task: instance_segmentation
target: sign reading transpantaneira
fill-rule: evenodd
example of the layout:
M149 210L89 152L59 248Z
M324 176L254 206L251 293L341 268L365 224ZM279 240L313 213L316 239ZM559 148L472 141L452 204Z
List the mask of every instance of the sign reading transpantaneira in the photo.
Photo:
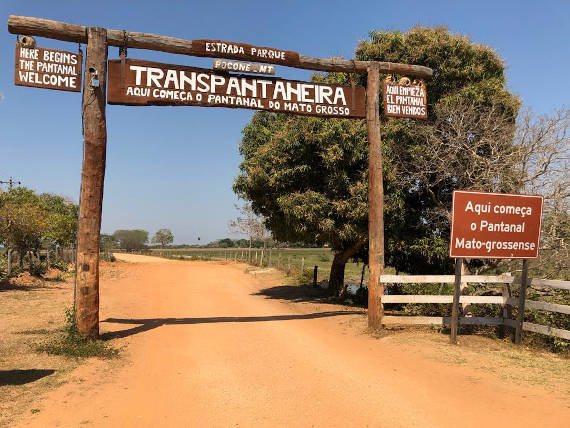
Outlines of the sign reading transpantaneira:
M542 196L478 192L457 190L453 192L450 252L451 258L515 258L530 259L538 257L539 242L541 225L543 200Z
M425 85L422 81L414 81L412 84L408 78L402 78L397 84L392 77L387 77L383 83L383 90L384 112L386 116L390 117L413 118L418 118L427 119L427 101Z
M19 41L16 43L15 66L15 84L21 86L26 86L59 90L81 92L82 57L81 53L76 53L52 49L35 47L31 44L26 44Z
M265 77L223 74L217 74L211 70L177 65L173 65L139 60L126 59L122 76L121 71L121 60L109 60L108 65L108 103L126 105L191 105L207 107L219 107L242 108L326 117L353 118L365 118L365 89L360 86L342 86L311 82L294 81Z

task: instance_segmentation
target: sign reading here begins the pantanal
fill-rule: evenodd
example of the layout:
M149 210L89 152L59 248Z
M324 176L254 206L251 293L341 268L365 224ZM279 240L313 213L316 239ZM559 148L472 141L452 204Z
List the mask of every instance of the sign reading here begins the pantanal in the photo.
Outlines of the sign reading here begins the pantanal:
M519 195L481 192L463 191L458 190L453 192L450 254L451 258L520 258L529 259L538 257L539 241L541 224L543 197L535 195Z
M127 105L191 105L207 107L219 107L242 108L326 117L351 118L365 118L365 89L360 86L351 87L311 82L294 81L267 77L221 74L217 74L212 70L138 60L128 59L125 61L124 82L121 81L121 60L112 60L108 62L108 103Z
M15 68L15 84L21 86L28 86L42 88L77 92L81 92L82 54L76 53L53 49L34 47L26 47L20 43L16 43Z

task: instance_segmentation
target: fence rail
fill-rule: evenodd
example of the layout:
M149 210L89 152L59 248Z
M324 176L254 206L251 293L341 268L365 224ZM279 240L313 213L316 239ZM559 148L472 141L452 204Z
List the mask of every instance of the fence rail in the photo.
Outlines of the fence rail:
M503 306L503 317L459 317L459 324L466 325L483 325L516 327L516 321L510 318L511 308L519 306L519 300L510 296L510 292L504 288L501 296L476 296L460 295L459 304L495 304ZM453 304L453 295L396 295L386 294L381 297L381 304ZM381 282L394 284L427 283L455 283L455 275L381 275ZM442 325L451 324L451 317L420 316L401 316L387 315L382 318L382 323L386 325ZM462 283L520 284L521 278L507 275L492 276L472 275L465 275L460 277ZM558 328L527 322L523 322L523 330L570 340L570 331ZM532 300L525 300L525 309L531 309L564 314L570 314L570 306ZM534 278L529 280L529 285L548 287L555 289L570 290L570 281L551 280Z

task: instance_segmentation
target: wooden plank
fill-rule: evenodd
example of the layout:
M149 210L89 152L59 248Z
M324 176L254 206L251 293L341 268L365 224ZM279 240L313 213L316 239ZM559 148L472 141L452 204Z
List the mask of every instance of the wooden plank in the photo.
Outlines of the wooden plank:
M382 275L381 280L385 283L454 283L454 275ZM490 283L513 284L521 284L521 278L508 275L462 275L462 282L473 283ZM559 289L565 289L570 290L570 281L541 279L537 278L528 278L528 284L535 286L544 286Z
M37 47L27 47L17 41L15 55L15 85L76 92L81 92L82 57L81 53L68 52L60 50Z
M454 275L382 275L382 281L386 283L454 283L455 277ZM513 283L514 277L506 275L487 276L485 275L462 275L462 282L473 283Z
M424 66L412 65L387 62L313 58L309 56L299 55L299 62L296 68L336 72L368 73L367 67L373 62L381 73L405 75L423 78L431 78L433 74L433 69ZM10 33L15 34L34 35L59 40L80 43L87 43L86 26L70 24L46 19L11 15L8 20L8 29ZM196 56L196 50L192 47L193 41L177 38L145 33L127 31L126 36L126 47L159 51L180 54ZM124 31L108 29L108 45L120 47L125 45ZM229 54L215 55L221 58L240 59ZM270 61L262 61L257 58L258 62L273 63Z
M365 118L365 90L361 85L357 87L279 79L271 77L262 77L242 75L232 75L207 69L132 59L125 60L124 87L121 80L122 60L109 60L108 103L124 105L190 105L206 107L221 107L253 109L323 117L352 118Z
M83 95L84 150L78 222L77 279L75 302L77 327L81 336L89 338L97 338L99 333L99 247L107 139L105 109L106 105L105 99L107 55L106 32L103 28L87 28L88 40ZM97 70L98 86L92 86L91 81L96 75L89 70Z
M570 306L539 301L527 300L525 306L528 309L542 310L545 311L561 313L566 314L570 314ZM518 307L518 299L512 298L507 300L507 304Z
M546 326L541 325L528 322L524 322L523 328L524 330L556 337L568 340L570 340L570 331L562 329Z
M414 316L391 316L385 315L382 319L382 324L387 325L446 325L451 323L451 317L436 317ZM465 318L459 318L459 324L464 325L500 325L504 322L502 318L480 317L473 317Z
M435 304L449 304L453 303L453 296L449 295L394 295L384 294L381 299L383 304L394 303L403 303L410 304L408 303L428 304L426 303ZM502 305L507 303L507 299L502 296L473 296L463 295L459 297L459 303L474 304L500 304Z
M372 329L380 329L383 312L381 298L384 293L384 287L380 280L384 267L384 222L383 215L384 201L383 178L383 166L381 142L379 110L379 91L380 79L378 66L374 65L368 69L366 96L366 118L369 154L368 159L369 176L368 181L368 204L369 208L368 223L369 251L369 282L368 305L368 326Z

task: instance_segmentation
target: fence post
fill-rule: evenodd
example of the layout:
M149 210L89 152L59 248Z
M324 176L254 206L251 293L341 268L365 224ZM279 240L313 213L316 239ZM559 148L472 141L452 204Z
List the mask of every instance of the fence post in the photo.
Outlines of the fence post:
M318 265L316 265L314 266L313 277L313 286L316 287L317 287L317 281L318 269Z
M12 251L9 247L7 250L7 274L9 277L11 273L12 257Z
M450 344L457 344L457 335L459 320L459 303L460 293L461 279L461 275L463 260L460 258L456 259L455 266L455 277L454 290L452 310L451 329L450 336Z
M277 266L279 270L281 267L281 253L279 253L278 256L278 264Z
M288 257L288 262L287 275L290 275L291 271L291 256Z
M261 252L260 263L260 267L263 267L264 251L264 249L262 249Z
M269 252L268 267L271 267L272 263L272 251L271 248Z
M304 271L305 261L304 257L302 257L301 264L301 275L303 275Z
M509 283L503 283L502 286L502 296L505 301L503 305L502 318L503 316L503 322L500 328L500 333L501 337L504 337L506 333L506 328L505 321L512 319L512 306L507 302L511 297L511 288Z
M528 277L528 259L523 259L520 294L519 297L518 311L516 327L515 336L515 344L520 344L522 341L522 336L524 320L524 316L526 296L526 292Z

